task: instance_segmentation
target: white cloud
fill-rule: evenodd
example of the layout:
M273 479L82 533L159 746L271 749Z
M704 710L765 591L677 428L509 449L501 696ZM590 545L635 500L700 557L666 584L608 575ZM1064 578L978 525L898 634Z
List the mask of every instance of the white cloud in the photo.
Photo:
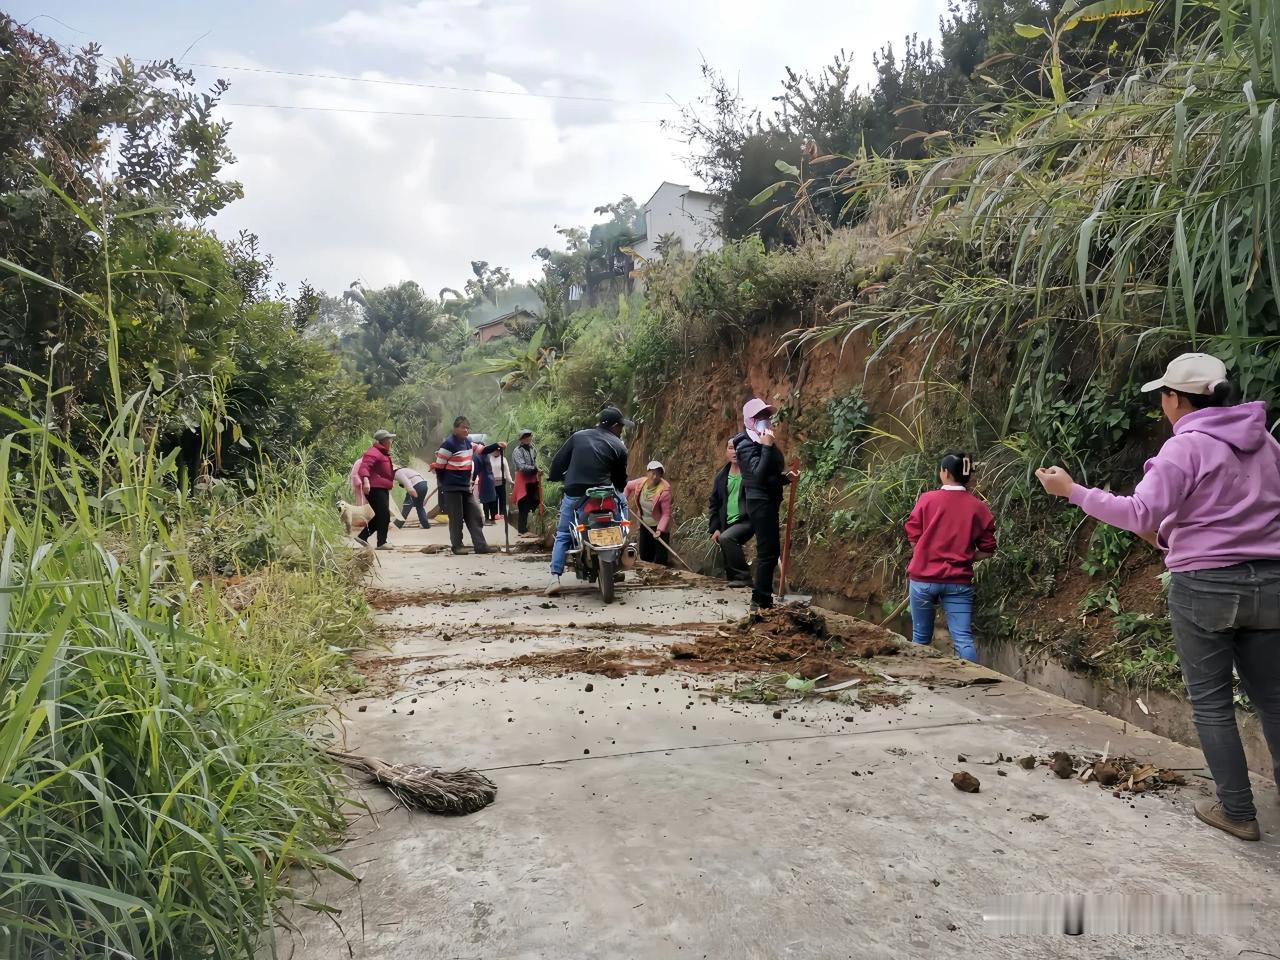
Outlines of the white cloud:
M246 197L218 217L218 230L252 229L276 259L278 275L291 284L303 279L337 290L358 276L372 285L416 278L429 291L462 283L476 258L508 266L520 277L533 276L532 249L555 241L554 226L590 222L592 208L628 193L642 202L663 179L688 182L679 144L653 121L676 110L644 103L549 99L234 72L228 102L522 118L517 120L452 119L227 106L238 162L231 174L245 183ZM763 105L775 91L785 65L816 70L843 45L852 51L865 79L871 78L870 52L912 30L931 30L942 0L908 0L888 6L862 0L800 15L782 4L652 1L642 6L620 4L424 0L350 11L326 23L303 28L312 62L256 64L310 73L351 73L366 64L359 77L529 93L688 102L701 93L701 56L740 82L745 96ZM247 67L255 63L208 51L209 61Z

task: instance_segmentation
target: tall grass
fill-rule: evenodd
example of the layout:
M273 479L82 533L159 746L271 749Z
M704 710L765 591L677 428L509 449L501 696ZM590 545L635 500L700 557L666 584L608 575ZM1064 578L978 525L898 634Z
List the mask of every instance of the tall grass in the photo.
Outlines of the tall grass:
M834 323L801 334L811 343L865 332L882 348L916 339L931 358L973 350L966 374L997 378L1005 402L993 420L1006 434L1028 415L1098 379L1111 389L1180 349L1191 347L1221 354L1249 395L1280 397L1280 250L1280 172L1275 159L1280 89L1280 3L1222 0L1219 17L1198 37L1183 37L1164 63L1138 63L1127 77L1103 77L1068 104L1030 100L1008 103L1000 120L977 141L922 163L863 160L844 175L855 190L909 195L907 209L926 216L906 269L881 297L859 304Z
M345 826L331 768L306 733L323 706L312 690L328 679L360 629L360 604L333 599L352 593L331 547L337 520L308 514L315 493L299 470L300 484L285 489L268 469L254 497L189 502L178 490L174 456L161 456L148 422L148 394L118 398L111 421L96 426L96 443L77 449L51 427L55 377L8 368L22 383L26 402L0 409L7 433L0 440L0 956L36 960L91 958L253 958L293 865L343 870L320 849ZM252 596L236 595L191 545L229 523L273 526L262 555L228 555L258 582Z

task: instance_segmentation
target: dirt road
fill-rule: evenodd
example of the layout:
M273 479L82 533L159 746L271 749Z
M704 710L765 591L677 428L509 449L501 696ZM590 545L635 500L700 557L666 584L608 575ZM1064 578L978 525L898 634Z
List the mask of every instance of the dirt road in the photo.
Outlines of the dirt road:
M371 687L342 706L348 747L389 759L486 769L498 784L498 800L479 814L456 819L406 813L377 787L357 791L375 813L355 819L341 857L361 882L326 879L312 895L342 911L331 916L296 912L297 933L280 933L280 954L301 960L462 958L1093 957L1233 957L1243 949L1280 955L1280 815L1273 786L1259 784L1265 842L1245 845L1196 823L1189 809L1203 781L1157 793L1121 793L996 758L1047 757L1053 750L1122 754L1166 768L1199 768L1200 754L1031 688L977 668L912 651L808 668L810 658L738 673L739 685L782 671L864 679L836 698L756 703L737 700L715 650L736 645L754 662L767 650L732 624L745 613L746 595L703 580L624 585L620 603L606 608L585 587L546 602L544 556L454 556L421 548L446 543L444 530L393 532L395 550L381 553L373 597L385 646L361 658ZM981 917L992 894L1096 894L1233 894L1270 900L1243 933L1205 937L993 937ZM951 785L958 770L979 778L980 792L964 794Z

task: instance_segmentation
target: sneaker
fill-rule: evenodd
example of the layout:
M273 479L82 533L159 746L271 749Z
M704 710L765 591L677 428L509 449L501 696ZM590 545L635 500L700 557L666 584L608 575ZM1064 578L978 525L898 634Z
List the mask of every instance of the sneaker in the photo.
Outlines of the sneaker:
M485 547L480 547L474 548L473 552L478 555L485 554L492 552L487 546Z
M393 549L391 545L387 544L381 544L376 547L376 550L381 551L389 550Z
M544 591L544 595L549 597L558 596L561 591L561 581L559 575L553 575L550 579L549 583Z
M454 547L456 548L451 548L451 552L455 555L461 555L465 554L465 549L458 547Z
M405 525L405 521L402 519L395 519L393 522L397 529L403 529Z
M1225 814L1219 801L1206 798L1194 802L1194 813L1199 820L1243 840L1250 841L1259 841L1261 836L1259 825L1256 819L1245 821L1232 820Z

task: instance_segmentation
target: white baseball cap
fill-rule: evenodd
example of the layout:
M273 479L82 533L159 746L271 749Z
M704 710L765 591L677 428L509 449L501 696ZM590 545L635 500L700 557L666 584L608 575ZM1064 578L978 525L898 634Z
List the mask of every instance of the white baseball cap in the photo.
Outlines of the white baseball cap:
M652 460L647 464L646 470L665 470L662 463L656 460Z
M1210 395L1219 383L1226 381L1228 376L1226 366L1219 358L1203 353L1184 353L1170 362L1163 376L1141 386L1142 393L1164 388L1194 395Z

